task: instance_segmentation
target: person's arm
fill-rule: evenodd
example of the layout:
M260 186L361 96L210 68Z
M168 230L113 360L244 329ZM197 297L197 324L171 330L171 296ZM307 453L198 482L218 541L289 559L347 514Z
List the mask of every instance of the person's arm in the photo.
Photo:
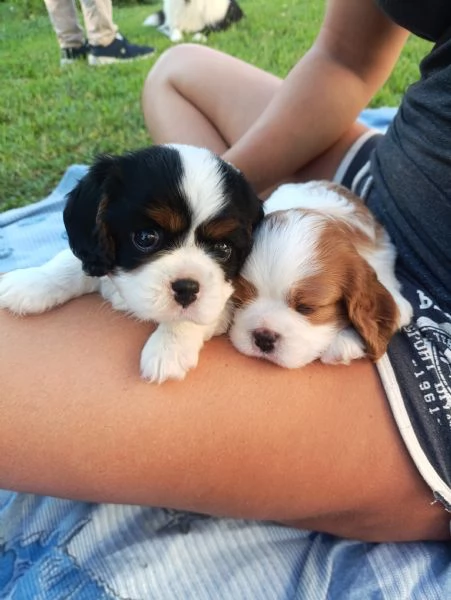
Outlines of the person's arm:
M260 192L293 173L302 165L306 165L328 148L346 132L375 93L383 84L391 73L408 35L407 31L394 24L382 13L373 0L330 0L322 27L317 39L310 50L291 71L281 88L261 116L243 137L224 154L224 158L234 164L244 172L256 189Z

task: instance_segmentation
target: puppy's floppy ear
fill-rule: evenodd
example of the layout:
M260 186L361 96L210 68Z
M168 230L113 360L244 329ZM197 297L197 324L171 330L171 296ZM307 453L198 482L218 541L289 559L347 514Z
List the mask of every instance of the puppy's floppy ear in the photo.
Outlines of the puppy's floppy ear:
M386 288L380 283L373 268L358 254L355 258L354 268L349 272L347 285L344 294L349 320L365 342L368 358L374 361L383 355L392 336L397 329L398 315L398 309L393 298Z
M243 204L250 219L252 224L252 230L253 232L263 219L264 215L263 204L262 200L257 196L249 182L242 176L243 180L243 184L241 190L243 197Z
M251 282L246 279L241 275L238 275L233 281L234 291L232 295L232 300L235 308L239 308L245 304L251 303L258 295L257 289Z
M104 155L97 158L87 174L81 179L73 190L67 195L67 203L63 215L70 246L74 254L82 261L83 269L86 274L97 277L105 275L113 270L115 266L115 243L107 225L107 207L120 188L121 184L120 168L117 157Z
M226 188L237 198L240 209L243 213L244 217L251 225L251 233L263 218L264 214L263 207L263 203L254 191L252 187L244 175L235 166L230 163L223 161L222 175L226 183Z
M263 219L264 215L263 203L262 201L253 190L248 183L249 189L249 202L248 204L251 212L253 225L253 230L260 224Z

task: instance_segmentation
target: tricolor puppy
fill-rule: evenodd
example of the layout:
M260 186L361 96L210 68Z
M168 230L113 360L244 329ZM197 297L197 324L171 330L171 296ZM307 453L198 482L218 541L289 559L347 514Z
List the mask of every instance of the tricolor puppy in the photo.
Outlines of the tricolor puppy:
M233 281L251 248L253 227L264 217L261 203L239 171L207 150L183 145L154 146L120 156L105 156L98 158L87 174L68 196L64 217L71 250L64 250L43 266L14 271L0 278L0 306L19 314L40 313L84 294L98 292L117 309L126 311L140 320L158 322L159 326L144 346L141 357L141 373L144 378L159 382L169 379L182 379L188 370L196 366L199 352L205 340L216 334L225 332L229 324Z
M375 361L385 352L388 342L396 330L409 323L413 312L410 305L400 292L400 286L394 274L395 250L385 231L376 221L360 199L343 187L325 182L313 182L306 184L286 184L277 189L265 204L266 217L256 231L253 249L245 263L237 286L236 299L239 306L230 333L232 342L238 350L249 356L265 358L283 367L298 368L318 358L325 363L344 363L365 356Z
M233 23L239 21L244 15L236 0L164 0L163 9L147 17L143 24L156 27L173 42L181 42L184 33L199 34L207 34L212 31L226 30Z

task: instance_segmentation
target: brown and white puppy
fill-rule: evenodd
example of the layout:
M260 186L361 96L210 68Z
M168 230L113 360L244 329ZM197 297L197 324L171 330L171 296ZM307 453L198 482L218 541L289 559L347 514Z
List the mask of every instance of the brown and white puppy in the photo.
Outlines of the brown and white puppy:
M264 217L261 203L239 171L206 149L182 145L160 145L117 156L100 156L86 175L68 196L64 216L70 247L42 266L14 271L0 278L0 307L19 314L41 313L81 295L97 291L118 310L124 310L140 320L156 322L159 326L146 343L141 353L141 373L144 378L159 382L169 379L182 379L188 370L195 366L204 341L227 330L231 317L233 282L251 248L253 227Z
M230 333L231 340L238 350L249 356L264 358L284 367L298 368L318 358L325 363L348 363L353 359L365 356L375 361L385 352L388 342L397 329L409 323L412 315L411 306L401 294L394 270L396 252L386 232L376 221L360 199L343 187L325 182L311 182L306 184L286 184L277 189L265 203L265 218L256 231L253 249L243 267L235 295L238 306Z

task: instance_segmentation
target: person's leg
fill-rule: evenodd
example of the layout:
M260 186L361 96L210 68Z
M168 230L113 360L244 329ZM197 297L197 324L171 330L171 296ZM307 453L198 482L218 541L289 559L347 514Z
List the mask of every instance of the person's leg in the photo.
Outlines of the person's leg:
M84 33L82 28L79 23L75 4L73 0L45 0L46 7L48 12L51 23L57 37L60 48L78 48L83 46L84 42Z
M363 360L348 366L327 366L315 363L303 369L290 371L240 355L225 338L216 338L205 345L197 368L183 381L153 385L139 379L139 354L151 328L112 311L99 299L93 296L80 299L40 317L17 318L0 311L0 382L0 487L78 499L163 506L226 516L276 520L345 536L374 540L446 539L449 535L448 518L442 507L436 504L409 457L398 432L373 365Z
M112 0L80 0L84 18L88 40L91 45L96 46L107 46L114 40L119 29L113 20Z
M255 119L264 109L281 82L278 78L231 56L203 46L188 44L172 47L162 55L151 70L144 85L142 104L145 121L154 143L187 143L208 147L219 154L223 152L248 129Z
M154 51L153 47L137 45L130 42L118 32L118 28L113 19L113 13L112 0L80 0L84 17L89 45L88 60L89 65L94 66L98 66L111 64L144 58L153 56Z
M149 73L144 86L142 104L145 121L152 140L156 143L187 143L207 147L219 154L223 153L245 133L264 110L283 81L275 76L231 56L203 46L185 44L170 49L163 54ZM368 128L356 122L347 133L325 153L293 175L293 179L304 180L323 178L332 178L347 150Z

